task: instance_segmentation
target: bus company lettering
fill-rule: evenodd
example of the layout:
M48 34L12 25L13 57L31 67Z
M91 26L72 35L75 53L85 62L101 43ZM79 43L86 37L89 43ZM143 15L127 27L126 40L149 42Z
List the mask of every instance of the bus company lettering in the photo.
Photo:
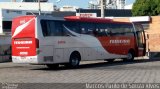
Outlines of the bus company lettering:
M58 44L65 44L67 42L63 41L58 41Z
M32 41L14 41L14 44L32 44Z
M25 24L27 22L24 20L20 20L20 24Z
M80 14L80 17L92 17L92 14Z
M23 55L28 55L28 52L21 52L18 54Z
M129 44L130 42L130 40L110 40L110 43L113 44Z

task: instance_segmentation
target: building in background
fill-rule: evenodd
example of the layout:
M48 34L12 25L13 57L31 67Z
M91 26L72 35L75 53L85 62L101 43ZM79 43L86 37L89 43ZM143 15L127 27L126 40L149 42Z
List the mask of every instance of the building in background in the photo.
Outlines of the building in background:
M104 0L104 5L106 9L124 9L126 2L126 0ZM100 6L102 2L100 1L102 0L90 0L88 4L89 4L89 8L92 9L99 9L102 7Z
M11 60L11 33L12 19L18 16L27 15L33 15L38 14L39 10L39 4L36 2L16 2L16 0L11 0L14 2L0 2L0 62L12 61ZM43 2L42 4L41 2L41 10L42 14L52 14L53 10L54 12L54 7L53 3L47 3Z
M104 14L105 17L131 17L132 15L132 14L131 10L127 9L105 9ZM101 17L101 10L99 9L77 9L77 11L76 12L81 14L85 14L86 13L88 17L89 13L90 13L90 17L91 15L97 17Z
M5 21L9 21L11 22L14 17L24 15L38 14L39 6L38 8L38 3L36 2L32 3L34 2L0 2L0 22L1 20L0 25L0 34L4 34L6 33L5 29L3 28L3 24L5 24ZM53 3L41 3L41 12L44 14L51 14L54 10ZM9 31L7 32L8 34L9 32ZM33 8L30 8L31 7Z
M0 2L0 18L2 22L1 21L0 28L0 34L3 34L1 33L6 34L4 33L5 31L3 28L4 21L12 21L13 18L17 16L25 15L38 14L39 6L38 8L38 3L36 2L32 3L34 2ZM53 3L41 3L41 12L44 14L51 14L54 10Z
M134 4L128 4L130 5L126 5L124 9L132 9L133 5Z
M116 0L117 9L124 9L126 2L126 0Z
M88 2L88 8L91 9L99 9L99 2L96 0L92 0Z
M60 8L59 11L64 11L62 12L67 11L75 12L77 11L75 10L80 8L76 6L64 6Z

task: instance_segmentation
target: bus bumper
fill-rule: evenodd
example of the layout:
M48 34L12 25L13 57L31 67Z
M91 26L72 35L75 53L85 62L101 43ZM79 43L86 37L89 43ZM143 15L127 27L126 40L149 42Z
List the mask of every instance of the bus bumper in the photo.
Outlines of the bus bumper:
M13 63L29 63L38 64L38 57L36 56L31 56L27 57L29 56L26 57L14 56L13 57L12 55L12 59Z

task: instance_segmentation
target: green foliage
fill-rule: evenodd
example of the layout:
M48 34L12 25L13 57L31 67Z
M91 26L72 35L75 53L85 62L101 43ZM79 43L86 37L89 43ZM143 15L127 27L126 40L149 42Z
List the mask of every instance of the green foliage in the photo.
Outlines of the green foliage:
M132 13L133 16L152 16L159 15L160 13L160 0L136 0L136 1L133 6Z

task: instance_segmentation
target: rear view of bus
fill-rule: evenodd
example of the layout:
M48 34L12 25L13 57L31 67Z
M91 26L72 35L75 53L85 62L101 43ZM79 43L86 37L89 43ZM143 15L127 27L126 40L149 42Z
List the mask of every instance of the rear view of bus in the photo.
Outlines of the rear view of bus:
M37 63L38 61L37 62L36 50L38 46L36 42L38 42L38 39L37 41L35 33L36 25L35 27L36 23L35 25L36 20L36 16L20 16L22 17L17 17L13 19L12 30L12 59L14 63Z

